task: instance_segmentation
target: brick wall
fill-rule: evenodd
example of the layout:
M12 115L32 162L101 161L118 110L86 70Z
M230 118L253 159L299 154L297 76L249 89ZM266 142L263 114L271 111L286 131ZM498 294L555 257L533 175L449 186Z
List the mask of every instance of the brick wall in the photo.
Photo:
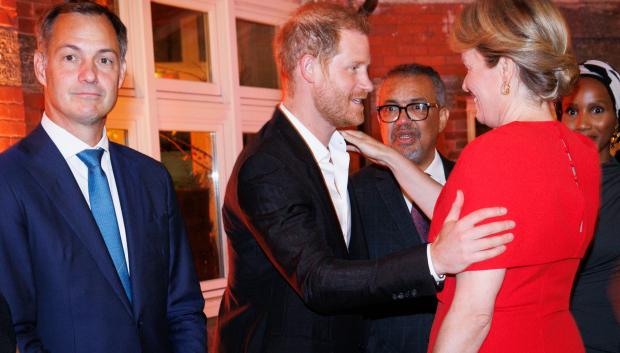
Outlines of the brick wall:
M19 49L17 25L18 25L16 0L0 0L0 103L0 150L7 148L25 134L26 128L25 129L23 106L23 95L21 89L21 72L19 68Z
M399 64L414 62L431 66L437 70L446 84L448 103L451 109L450 119L444 132L440 137L438 142L440 151L450 158L456 159L460 151L465 145L467 141L465 98L460 92L461 81L465 74L465 69L461 62L460 55L451 51L447 44L448 31L456 16L462 8L462 4L380 4L370 17L371 27L370 41L372 61L370 73L371 78L377 85L389 69ZM372 108L372 113L366 124L366 130L371 132L374 136L379 137L379 127ZM374 107L374 96L369 104Z

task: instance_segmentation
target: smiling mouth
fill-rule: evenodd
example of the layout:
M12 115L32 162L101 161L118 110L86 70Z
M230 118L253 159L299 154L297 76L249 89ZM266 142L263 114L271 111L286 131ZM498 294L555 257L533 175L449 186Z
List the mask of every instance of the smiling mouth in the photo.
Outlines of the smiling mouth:
M72 95L79 98L88 99L97 99L103 96L102 95L102 94L94 92L75 92L77 93L73 93Z

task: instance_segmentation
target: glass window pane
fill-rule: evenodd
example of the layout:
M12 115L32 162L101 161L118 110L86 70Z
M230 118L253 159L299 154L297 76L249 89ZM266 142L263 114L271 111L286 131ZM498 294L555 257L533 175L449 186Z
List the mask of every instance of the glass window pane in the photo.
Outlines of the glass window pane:
M196 269L200 280L205 280L223 277L220 257L221 251L219 221L220 214L218 177L214 152L215 133L206 132L160 131L161 161L171 174L179 202L180 209L186 225Z
M128 131L124 129L123 129L106 128L106 131L108 139L113 142L127 146L128 144Z
M160 4L152 2L151 7L154 52L155 62L155 77L195 81L212 82L210 56L208 14L192 10Z
M272 43L275 33L276 28L275 26L258 23L240 19L236 19L236 23L238 54L240 85L245 86L272 88L276 89L280 88L277 71L273 55L273 50Z

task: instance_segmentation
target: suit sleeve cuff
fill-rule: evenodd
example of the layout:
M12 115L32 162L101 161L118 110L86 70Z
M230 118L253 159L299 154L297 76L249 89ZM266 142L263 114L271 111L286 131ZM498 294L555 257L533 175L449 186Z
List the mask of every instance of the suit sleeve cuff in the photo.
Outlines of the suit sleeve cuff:
M437 273L434 268L430 250L430 244L427 244L427 248L426 248L428 264L430 273L434 279L438 287L439 286L444 282L445 278L445 274L439 275Z

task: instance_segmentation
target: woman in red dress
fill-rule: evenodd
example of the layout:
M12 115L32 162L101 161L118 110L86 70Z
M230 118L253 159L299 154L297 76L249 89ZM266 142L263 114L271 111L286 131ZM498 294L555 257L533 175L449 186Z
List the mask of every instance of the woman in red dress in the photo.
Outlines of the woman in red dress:
M567 27L557 7L549 0L479 0L465 7L456 22L451 45L459 52L468 71L462 88L472 95L477 109L477 120L495 129L479 137L465 148L438 199L434 210L429 240L433 240L443 225L457 217L450 209L452 201L462 191L466 199L459 214L466 215L477 209L494 205L506 206L509 217L515 221L514 240L500 256L474 264L456 276L448 276L443 291L438 294L439 303L428 350L439 353L452 352L578 353L584 350L578 329L569 310L569 299L575 273L593 235L599 201L600 170L596 150L591 140L573 132L556 120L551 102L559 96L568 93L578 75L578 67L570 49ZM354 133L344 135L356 148L391 167L405 191L416 187L404 179L405 171L418 172L392 152L378 148L369 148L369 140Z

